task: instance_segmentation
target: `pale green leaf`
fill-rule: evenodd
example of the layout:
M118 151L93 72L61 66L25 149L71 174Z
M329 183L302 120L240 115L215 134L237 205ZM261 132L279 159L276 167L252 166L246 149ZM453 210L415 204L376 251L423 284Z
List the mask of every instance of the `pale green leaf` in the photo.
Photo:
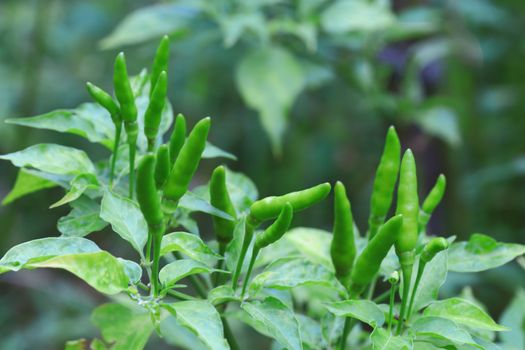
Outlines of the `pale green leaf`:
M208 347L202 343L195 333L188 329L180 325L180 324L174 316L170 317L166 317L160 324L160 329L162 336L166 343L179 347L182 349L191 350L208 350Z
M241 320L249 322L248 324L259 332L278 341L284 347L289 350L303 350L300 338L299 324L294 315L293 311L286 306L283 302L276 298L272 297L268 297L263 301L254 301L242 303L241 308L250 316L248 320L244 318Z
M7 123L36 128L45 129L74 134L85 138L94 143L100 143L108 148L112 147L115 129L115 127L107 111L96 103L85 103L75 109L65 110L57 110L44 114L32 117L11 119L6 120Z
M239 301L240 299L235 293L235 292L229 283L225 285L221 285L209 291L207 298L213 305L216 305L231 301Z
M7 205L24 196L29 194L40 190L57 186L58 184L45 178L39 177L26 169L22 168L19 171L13 188L3 200L1 205Z
M134 202L126 198L116 194L110 191L106 191L101 202L101 206L100 217L107 222L111 224L113 230L122 238L130 243L137 252L142 256L144 246L146 243L148 235L148 227L143 215L138 205Z
M468 242L460 242L452 244L448 251L448 263L450 271L461 272L478 272L498 267L507 263L517 257L525 254L525 245L510 243L501 243L488 236L481 234L473 234L470 238Z
M186 2L182 4L161 4L140 8L127 16L122 21L111 34L102 40L100 44L102 48L107 49L119 47L125 45L135 44L159 37L163 35L172 33L179 34L187 30L192 20L199 14L199 10L196 6Z
M166 287L170 287L180 280L190 275L196 274L217 272L217 270L197 261L188 259L181 259L170 263L165 266L160 270L159 275L159 279L162 284Z
M461 328L454 322L448 319L437 317L421 317L415 321L412 327L416 334L416 339L419 341L429 341L436 345L443 347L448 346L468 344L478 348L478 346L467 331Z
M412 346L408 339L400 336L395 336L385 329L377 327L379 328L375 328L370 337L373 344L373 350L411 350Z
M132 310L122 305L113 303L102 305L95 309L91 317L93 324L100 329L103 337L106 342L115 344L110 348L113 350L142 350L145 346L154 328L151 318L149 313L141 310Z
M179 252L192 259L210 266L215 265L220 256L209 248L197 235L185 232L173 232L163 236L161 246L161 256L173 251Z
M308 349L322 349L326 348L322 335L321 330L321 325L315 320L307 316L301 314L297 314L296 318L299 324L300 331L302 343L308 347Z
M418 117L416 120L419 125L428 133L437 137L447 142L451 146L457 146L461 144L461 140L458 119L453 109L446 106L431 106L418 112Z
M447 252L445 251L437 254L430 262L426 264L415 298L413 311L415 312L423 308L436 299L437 301L439 290L446 280L447 274ZM413 271L417 271L417 267L415 266Z
M63 237L83 237L93 232L99 231L105 228L108 224L100 218L100 206L96 201L84 196L82 196L69 204L73 207L70 213L62 217L58 220L57 227L62 234Z
M128 287L129 278L122 263L106 251L100 251L92 253L81 253L57 256L40 262L29 263L27 267L34 268L55 268L67 270L83 280L98 291L105 294L111 295L119 293L127 289Z
M93 174L80 174L73 178L70 183L70 187L66 194L58 201L51 205L50 208L55 208L62 205L69 203L77 199L89 189L92 190L98 190L100 187L97 177Z
M202 158L204 159L221 158L225 158L233 160L237 160L236 156L228 152L223 150L209 142L206 142L206 146L202 154Z
M92 163L84 151L69 147L53 144L37 144L20 151L0 156L0 159L10 160L16 167L31 167L49 173L63 175L74 175L84 173L94 173L95 169Z
M281 149L282 138L286 125L286 115L305 84L305 74L300 63L291 53L284 49L276 46L266 46L246 55L239 64L236 74L236 79L239 90L246 104L259 112L262 124L269 136L275 152L279 153Z
M500 319L500 324L509 328L509 332L501 332L500 337L505 350L522 350L525 343L525 329L522 328L525 326L525 291L522 289L518 289L514 297L503 313Z
M381 1L353 0L338 0L326 9L321 16L321 22L324 29L329 33L336 34L354 31L361 32L368 32L385 30L395 23L395 16L389 8L389 2Z
M225 350L229 349L228 343L224 338L224 333L220 315L210 302L203 300L194 300L190 301L184 301L167 305L169 311L173 313L180 325L184 326L196 334L201 341L211 350Z
M343 301L326 304L326 308L335 315L341 317L350 317L361 321L369 325L374 328L380 327L384 324L385 320L383 311L374 303L368 300L347 300Z
M184 194L184 196L180 200L178 205L182 208L192 211L197 211L202 212L223 218L229 220L233 220L233 218L228 214L212 206L209 202L193 193L189 191Z
M0 273L11 271L17 271L25 267L26 264L40 261L60 255L97 252L101 249L93 242L87 239L76 237L49 237L34 240L22 243L11 248L0 260Z
M453 321L458 324L477 329L497 331L504 331L508 328L499 325L486 313L476 305L466 300L459 298L451 298L440 301L437 301L431 304L425 309L424 314L426 316L432 316L445 318Z

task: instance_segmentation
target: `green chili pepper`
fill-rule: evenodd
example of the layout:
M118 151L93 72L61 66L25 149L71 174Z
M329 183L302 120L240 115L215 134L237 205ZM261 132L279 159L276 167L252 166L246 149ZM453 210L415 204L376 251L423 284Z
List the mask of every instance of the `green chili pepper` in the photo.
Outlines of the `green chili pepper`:
M186 120L182 114L178 114L175 121L174 128L172 134L170 138L170 161L173 166L183 145L184 145L186 137Z
M161 189L164 185L169 175L171 169L170 162L170 158L169 149L168 145L161 145L158 149L156 155L155 177L155 181L157 189Z
M419 214L419 231L424 232L432 214L441 201L443 197L445 191L446 185L446 178L442 173L437 179L435 184L429 193L424 201Z
M256 236L255 246L254 246L257 251L275 242L281 238L285 234L289 227L291 223L293 216L293 207L288 201L283 207L278 217L273 224L260 234Z
M153 64L151 72L150 85L150 96L153 92L153 90L157 83L159 77L163 71L167 72L168 68L170 49L170 42L169 38L166 34L161 40L156 53Z
M420 256L419 264L415 282L410 301L407 314L407 320L410 320L417 291L425 268L427 263L431 261L439 252L446 250L449 246L449 242L445 238L441 237L437 237L429 241L425 246Z
M277 219L264 231L256 236L248 269L243 285L241 294L241 298L243 297L256 259L261 249L279 240L287 231L291 223L293 216L293 207L288 201L283 207ZM241 261L242 266L242 262L243 258Z
M336 273L337 278L347 287L348 281L355 258L356 254L356 250L354 234L353 219L351 211L351 204L347 197L345 187L341 182L337 182L334 188L334 213L333 236L330 251L331 257Z
M391 206L395 186L398 176L400 161L400 143L395 128L391 126L387 133L384 150L378 167L376 173L371 200L371 204L369 222L369 237L373 237L376 233L380 225L382 225Z
M228 214L236 220L236 211L230 198L226 184L226 175L224 166L218 166L213 172L211 177L209 186L210 196L210 203L216 208ZM228 220L217 216L213 216L213 223L219 246L220 255L223 255L227 245L233 237L236 221Z
M100 105L108 111L113 122L115 126L114 140L109 180L111 186L113 182L116 164L118 153L118 148L120 143L120 139L122 127L122 121L119 107L112 97L106 92L100 88L93 84L87 81L86 86L88 91L92 98Z
M371 240L356 260L351 273L351 284L350 286L351 294L355 296L359 295L374 278L379 270L381 264L390 249L394 244L398 238L404 219L402 215L396 215L390 219L383 225L380 228L377 234Z
M250 208L250 216L260 221L263 221L275 218L279 215L282 209L287 202L291 204L295 212L303 210L321 201L329 194L331 187L329 183L324 183L304 190L295 192L280 196L273 196L264 198L253 203Z
M208 116L197 123L190 133L186 141L182 147L172 169L164 187L164 196L166 200L165 207L168 210L173 210L177 205L178 201L186 192L190 182L197 168L206 145L207 136L210 128L211 122Z
M130 170L129 189L129 195L131 199L133 194L134 182L135 163L136 143L138 134L137 113L135 102L135 100L128 75L124 53L120 52L116 57L114 71L114 82L115 94L120 104L121 115L127 135L127 138L129 146L129 166Z
M406 309L410 292L410 286L414 261L415 249L418 238L418 225L419 203L417 188L417 182L416 165L412 152L409 148L405 153L402 160L400 171L400 176L396 214L403 214L403 223L400 234L395 244L396 252L400 261L403 278L403 294L399 321L397 331L400 335L403 326Z
M149 104L144 115L144 132L148 141L148 150L153 151L162 117L162 113L166 103L167 87L167 75L165 71L162 71L159 76L150 98Z
M154 293L157 296L159 291L158 281L158 277L161 241L164 230L164 216L161 207L160 198L157 192L154 176L155 170L155 155L147 154L141 161L138 167L137 176L137 200L148 226L148 241L146 254L149 261L151 242L153 242L153 250L154 254L152 270L152 281Z

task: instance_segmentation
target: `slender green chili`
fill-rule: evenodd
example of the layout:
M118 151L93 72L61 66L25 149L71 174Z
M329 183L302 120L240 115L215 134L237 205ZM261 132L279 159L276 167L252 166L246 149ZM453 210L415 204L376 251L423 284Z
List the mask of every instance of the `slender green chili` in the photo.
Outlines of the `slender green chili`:
M430 219L432 214L443 198L446 187L446 178L442 173L437 179L435 184L423 202L419 215L419 232L425 232L428 223Z
M397 331L400 334L403 325L409 295L416 246L418 238L418 225L419 203L417 188L417 177L415 160L411 150L409 148L405 153L402 160L400 171L400 175L396 213L403 215L403 224L398 238L395 244L396 252L399 258L402 270L403 284L403 294L400 315Z
M149 103L144 115L144 132L148 142L148 151L153 151L154 149L161 121L163 110L166 104L167 86L167 76L166 71L162 71L158 77L156 84L150 97Z
M169 149L168 145L161 145L157 150L156 156L155 177L155 181L157 189L161 189L164 185L169 175L171 169L170 162L170 158Z
M156 52L156 53L151 71L150 84L150 95L153 94L153 90L157 83L159 77L163 71L167 72L168 68L170 49L170 42L169 38L166 34L161 40Z
M234 206L229 195L226 183L226 172L224 166L218 166L213 172L211 177L209 186L210 196L210 203L216 208L230 215L235 220L230 220L215 216L212 217L215 231L219 245L219 251L222 256L224 254L227 244L232 240L235 227L237 214Z
M377 169L372 192L369 222L369 237L372 238L377 232L379 226L383 224L392 202L395 186L398 176L400 161L400 143L395 129L392 125L388 130L383 153L379 165Z
M170 138L170 161L173 166L183 145L184 145L186 137L186 120L182 114L178 114L175 120L174 128L172 134Z
M114 77L113 77L115 93L116 97L120 104L121 115L127 135L127 139L129 147L129 166L130 170L129 183L129 197L132 198L133 196L135 164L136 144L138 135L137 110L135 103L135 100L129 79L126 64L124 53L120 52L117 56L114 67Z
M354 225L351 210L351 205L346 194L346 190L344 186L341 182L337 182L334 188L334 213L333 236L330 249L331 258L336 272L336 276L346 288L347 288L356 253L356 248L354 234Z

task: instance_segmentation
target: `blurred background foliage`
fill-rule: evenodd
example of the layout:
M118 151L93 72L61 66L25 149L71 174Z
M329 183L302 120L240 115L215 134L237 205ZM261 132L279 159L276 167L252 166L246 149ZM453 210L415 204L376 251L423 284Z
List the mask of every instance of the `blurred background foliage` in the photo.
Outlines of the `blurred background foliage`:
M173 41L169 80L170 98L176 112L183 112L192 122L209 114L213 119L211 142L239 157L227 166L245 173L256 182L262 196L286 192L326 181L342 180L348 187L357 222L364 229L368 212L368 196L388 125L395 125L405 146L414 149L418 163L421 195L425 195L439 173L446 173L449 186L444 202L431 223L431 233L456 235L465 240L471 232L484 232L499 240L525 243L525 141L525 39L525 3L520 0L416 1L273 0L127 1L1 0L0 5L0 119L35 115L61 108L73 108L89 99L83 84L89 80L107 89L111 84L113 59L117 52L125 49L133 75L152 60L159 38L167 32ZM89 322L89 309L103 301L73 279L57 272L28 272L4 275L0 280L0 324L4 333L0 349L58 349L64 341L96 332ZM52 189L30 195L0 209L0 250L3 254L10 246L23 241L56 234L56 220L69 209L44 209L61 196L60 190ZM469 279L450 276L444 293L457 293L466 285L471 285L475 294L498 316L512 295L518 281L524 284L523 272L513 265ZM77 137L2 124L0 131L0 153L12 152L36 143L53 142L85 148L95 159L106 150ZM328 201L307 214L298 216L294 223L330 229L331 211ZM1 162L0 195L5 196L14 182L17 170L6 162ZM94 237L110 250L123 249L103 231ZM205 183L214 164L203 164L200 180Z

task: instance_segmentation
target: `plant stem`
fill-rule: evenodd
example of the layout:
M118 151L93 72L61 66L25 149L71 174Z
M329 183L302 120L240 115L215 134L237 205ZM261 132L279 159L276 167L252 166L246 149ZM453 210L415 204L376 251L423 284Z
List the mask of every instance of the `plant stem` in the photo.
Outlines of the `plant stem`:
M130 141L129 146L129 199L133 199L134 186L135 178L135 164L136 146L136 142L132 143Z
M232 278L232 287L235 291L237 285L242 268L245 257L248 249L253 237L255 227L249 222L251 217L247 216L245 223L245 230L242 244L241 251L239 255L233 277Z
M230 327L228 322L225 317L221 317L222 323L223 323L224 333L226 339L230 346L230 350L240 350L240 348L236 341L235 337Z
M387 300L390 294L390 290L387 290L372 300L375 303L379 303L385 300ZM397 285L396 285L392 287L397 290Z
M367 300L371 300L373 296L375 289L377 281L377 277L376 275L370 284L369 287L367 294Z
M159 280L158 276L159 274L159 267L160 257L161 243L162 237L164 233L164 225L160 225L159 227L151 228L151 234L153 238L153 256L152 275L153 296L157 297L160 291Z
M253 251L252 249L252 254L249 265L248 270L245 277L243 284L241 295L241 300L244 296L244 294L250 278L255 261L259 252L259 249L257 249L254 247Z
M413 306L418 287L420 283L424 270L426 264L420 260L419 263L417 274L413 290L410 299L410 301L406 318L408 322L409 321L413 310Z
M392 325L393 319L393 315L394 303L395 299L396 285L391 285L390 292L389 310L388 327L388 331L391 332Z
M118 124L120 125L116 125L113 150L112 159L110 168L109 183L110 187L112 187L114 178L116 163L117 158L118 154L118 149L120 141L121 134L122 128L122 124Z
M414 255L414 251L403 254L400 258L401 262L401 266L403 281L403 293L401 303L401 307L397 329L397 333L399 336L402 332L406 310L410 293L410 290L412 274Z

